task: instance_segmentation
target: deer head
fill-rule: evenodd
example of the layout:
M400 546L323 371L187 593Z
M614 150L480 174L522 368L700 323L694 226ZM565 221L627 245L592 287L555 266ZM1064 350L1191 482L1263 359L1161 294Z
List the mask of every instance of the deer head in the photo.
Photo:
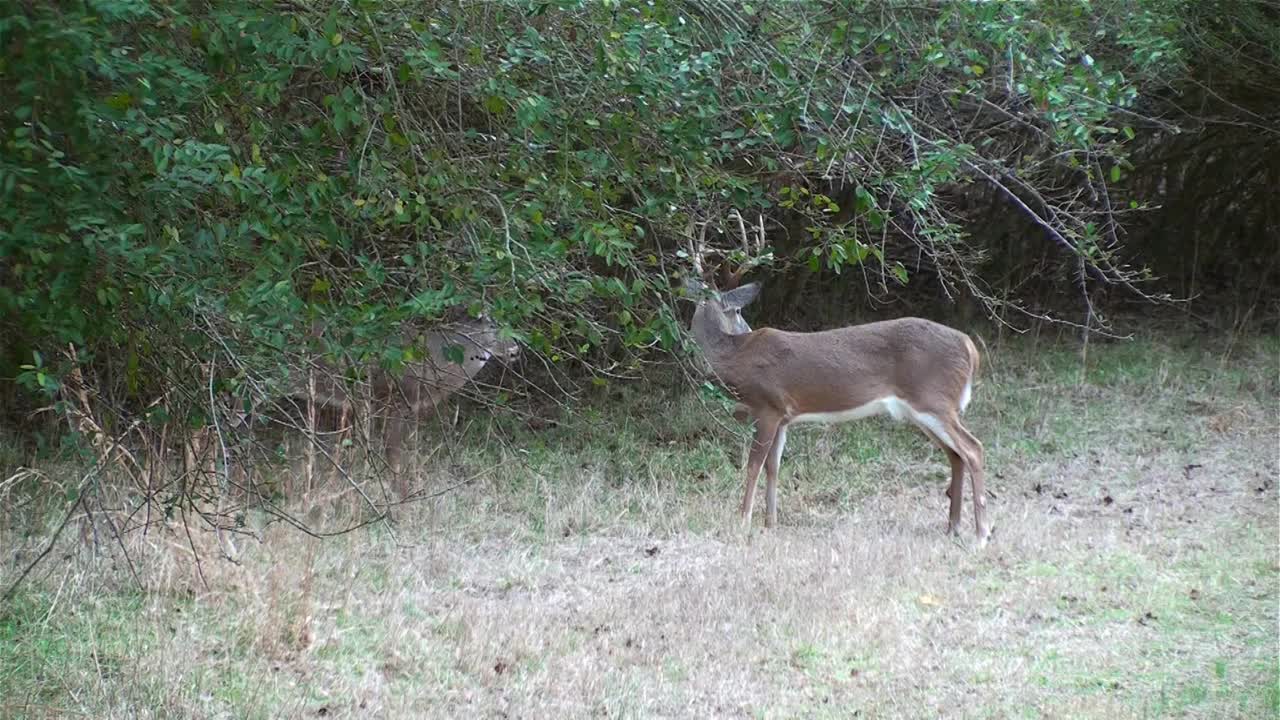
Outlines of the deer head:
M716 251L707 249L706 240L707 223L702 223L698 238L693 237L692 228L689 229L690 259L696 276L685 281L686 290L695 297L699 298L692 325L695 336L704 347L715 338L728 335L741 335L751 332L751 328L742 315L742 310L759 296L760 285L756 283L738 286L745 273L765 259L760 256L764 246L764 226L762 216L754 245L750 240L741 214L734 210L729 213L729 219L736 220L740 233L744 261L735 269L731 269L726 257L711 275L720 275L713 287L704 282L710 276L704 266L704 259Z

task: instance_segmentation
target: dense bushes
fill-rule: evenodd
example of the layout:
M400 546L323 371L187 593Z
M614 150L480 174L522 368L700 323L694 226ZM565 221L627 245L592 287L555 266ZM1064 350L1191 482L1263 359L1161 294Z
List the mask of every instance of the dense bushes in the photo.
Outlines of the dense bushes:
M908 249L943 291L1018 304L984 277L983 243L968 241L966 187L980 187L1037 230L1020 242L1051 248L1078 282L1131 285L1144 277L1124 254L1121 214L1145 201L1116 189L1130 171L1127 146L1143 128L1144 87L1164 89L1184 71L1180 21L1194 0L926 4L881 0L749 5L711 0L504 2L361 0L315 2L86 0L60 3L10 2L0 5L0 136L0 332L5 336L4 375L19 379L24 406L57 390L75 364L114 413L201 416L209 382L247 394L244 378L280 371L318 316L348 329L317 341L395 367L407 350L384 339L404 321L433 322L453 311L488 312L547 362L592 368L679 345L678 309L671 301L672 276L683 270L681 237L705 221L716 235L730 207L766 222L777 271L804 267L838 286L842 270L866 263L887 287L909 282Z

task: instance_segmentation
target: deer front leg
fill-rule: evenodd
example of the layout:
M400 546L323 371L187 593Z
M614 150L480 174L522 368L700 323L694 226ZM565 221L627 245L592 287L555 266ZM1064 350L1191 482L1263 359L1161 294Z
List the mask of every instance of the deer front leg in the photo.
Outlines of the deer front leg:
M746 472L746 482L745 493L741 508L742 519L744 526L749 527L753 510L755 490L759 474L772 448L779 423L779 418L771 416L765 416L756 418L755 439L752 446Z

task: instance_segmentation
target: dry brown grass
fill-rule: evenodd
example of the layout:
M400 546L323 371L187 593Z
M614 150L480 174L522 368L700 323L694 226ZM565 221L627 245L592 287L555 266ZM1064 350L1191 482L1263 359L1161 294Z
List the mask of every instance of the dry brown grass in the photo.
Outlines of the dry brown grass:
M398 525L399 546L378 529L320 543L274 525L243 550L242 565L205 562L208 590L196 579L182 543L152 536L143 567L148 593L132 591L123 573L80 559L46 571L0 623L0 642L12 643L0 671L0 715L128 717L763 717L1272 717L1278 710L1280 559L1275 357L1265 343L1258 354L1227 370L1155 356L1140 373L1126 354L1100 363L1094 383L1079 387L1055 361L1009 355L976 397L974 423L988 445L995 533L986 550L943 536L945 465L908 431L873 422L842 429L804 431L784 464L780 529L741 534L733 513L739 490L734 448L721 437L670 440L684 421L660 417L664 440L647 445L612 427L618 446L601 454L529 447L484 481L414 508Z

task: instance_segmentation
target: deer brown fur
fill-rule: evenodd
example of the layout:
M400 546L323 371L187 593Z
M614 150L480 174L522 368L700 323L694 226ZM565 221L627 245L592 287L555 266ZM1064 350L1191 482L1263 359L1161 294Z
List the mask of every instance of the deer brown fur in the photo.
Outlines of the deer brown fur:
M766 527L775 526L777 474L789 426L797 422L841 422L883 413L915 425L946 453L951 466L949 532L957 533L961 515L964 472L969 472L974 496L975 532L982 543L990 535L985 515L984 456L982 444L961 424L960 417L971 398L973 383L979 367L979 355L973 342L965 333L929 320L909 317L810 333L784 331L771 328L752 330L741 317L741 309L755 299L760 287L755 283L721 292L712 289L695 310L691 329L713 371L738 399L735 417L752 416L755 421L755 437L747 464L745 493L741 510L744 520L750 523L757 480L762 467L766 474ZM701 248L694 247L695 268L701 272Z

